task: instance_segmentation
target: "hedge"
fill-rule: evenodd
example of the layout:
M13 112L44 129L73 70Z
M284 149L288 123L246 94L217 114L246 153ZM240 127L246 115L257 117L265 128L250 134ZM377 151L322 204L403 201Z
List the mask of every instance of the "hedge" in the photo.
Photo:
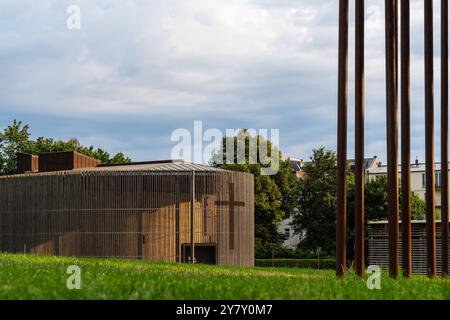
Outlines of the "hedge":
M269 259L255 259L255 266L262 267L281 267L294 268L323 269L335 269L335 260L331 259L321 259L318 263L318 259L273 259L275 260Z

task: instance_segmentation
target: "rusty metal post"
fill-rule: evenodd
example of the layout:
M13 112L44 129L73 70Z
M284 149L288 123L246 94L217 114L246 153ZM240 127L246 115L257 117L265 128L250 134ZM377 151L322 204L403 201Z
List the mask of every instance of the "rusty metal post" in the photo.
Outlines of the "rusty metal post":
M410 277L412 273L412 249L411 226L411 159L410 152L411 148L410 129L410 109L411 105L410 76L410 0L401 0L401 160L402 174L401 172L402 204L402 260L403 276Z
M389 269L391 277L398 277L398 264L399 260L398 253L398 235L399 231L398 222L398 119L397 115L398 109L398 101L397 92L398 88L397 65L397 0L385 0L386 48L386 103L387 125L387 147L388 169L388 209L389 231Z
M424 41L425 51L425 136L426 168L426 209L427 231L427 266L428 276L432 277L436 275L436 250L435 211L435 179L434 156L434 97L433 44L433 0L424 0L425 15L424 19L425 27Z
M338 74L338 109L337 138L337 179L336 202L336 272L337 276L341 276L345 273L347 268L346 255L346 197L347 193L346 188L347 154L347 113L348 65L348 32L349 4L348 0L339 0L339 41Z
M360 0L355 3L356 8L355 23L355 271L360 277L364 276L364 182L364 128L364 39L364 21L365 17L364 6L364 0Z
M441 178L441 202L441 234L442 242L441 246L442 258L442 274L444 277L448 276L448 223L448 211L449 207L448 198L448 135L449 134L448 127L448 0L441 0Z

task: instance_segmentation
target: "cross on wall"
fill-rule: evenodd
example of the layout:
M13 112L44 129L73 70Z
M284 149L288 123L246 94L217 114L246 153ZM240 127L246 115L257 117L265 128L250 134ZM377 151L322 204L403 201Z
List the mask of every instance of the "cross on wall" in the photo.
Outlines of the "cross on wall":
M234 183L230 182L229 185L229 200L227 201L215 201L216 206L228 206L229 208L229 232L230 236L229 245L230 250L234 250L234 239L235 233L234 229L235 219L235 207L245 207L245 202L239 201L235 201L235 194Z

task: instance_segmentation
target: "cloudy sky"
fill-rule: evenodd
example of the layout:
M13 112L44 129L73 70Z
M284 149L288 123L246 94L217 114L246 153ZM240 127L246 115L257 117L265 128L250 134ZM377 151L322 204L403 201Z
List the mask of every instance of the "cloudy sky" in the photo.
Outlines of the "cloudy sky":
M336 142L337 35L338 4L337 0L96 0L1 0L0 8L0 127L5 127L15 118L30 124L33 137L43 136L64 139L76 137L84 144L98 146L112 152L123 151L135 160L150 160L168 158L174 143L170 141L171 133L178 128L193 129L194 120L202 120L204 128L217 128L223 131L230 128L280 129L280 144L284 154L307 159L313 149L322 145L335 150ZM385 160L385 109L383 0L367 0L366 55L366 156L379 155ZM412 1L412 58L413 144L412 157L418 156L423 161L424 130L423 85L423 1ZM436 140L439 144L439 53L439 2L435 0ZM350 41L349 156L353 156L353 14ZM69 5L78 5L81 10L81 30L69 30L66 25Z

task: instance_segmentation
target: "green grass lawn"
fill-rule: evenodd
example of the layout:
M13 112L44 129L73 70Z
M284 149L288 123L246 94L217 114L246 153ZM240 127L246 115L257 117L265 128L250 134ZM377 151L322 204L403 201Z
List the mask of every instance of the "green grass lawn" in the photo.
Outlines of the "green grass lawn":
M434 279L418 276L410 280L393 280L383 274L380 290L368 290L364 281L351 274L342 279L336 279L333 270L251 268L158 263L143 261L108 259L86 259L0 254L0 299L450 299L450 280ZM67 290L66 281L69 276L66 272L69 265L81 266L82 290Z

